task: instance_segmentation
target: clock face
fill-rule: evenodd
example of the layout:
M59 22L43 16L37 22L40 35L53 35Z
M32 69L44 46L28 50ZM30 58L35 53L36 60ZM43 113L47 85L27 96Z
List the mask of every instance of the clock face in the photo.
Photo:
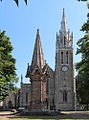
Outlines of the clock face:
M66 72L68 69L68 67L67 66L63 66L62 69L62 71Z

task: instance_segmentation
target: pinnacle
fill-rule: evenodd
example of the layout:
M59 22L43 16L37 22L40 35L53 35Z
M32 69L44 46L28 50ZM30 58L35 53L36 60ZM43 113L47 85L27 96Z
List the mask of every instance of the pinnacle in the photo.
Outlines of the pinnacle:
M37 66L40 68L44 68L43 67L45 63L43 52L42 46L40 38L39 29L37 29L37 31L35 43L33 55L31 67L34 68Z
M63 7L62 19L61 24L61 31L63 32L67 32L67 24L65 15L65 11Z

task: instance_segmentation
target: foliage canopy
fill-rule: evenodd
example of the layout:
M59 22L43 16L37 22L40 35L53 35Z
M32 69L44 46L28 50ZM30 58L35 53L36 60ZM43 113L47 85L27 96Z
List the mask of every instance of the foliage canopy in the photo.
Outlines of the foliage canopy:
M12 0L15 1L15 2L18 7L19 3L19 0ZM26 4L27 6L27 0L24 0L24 1ZM0 0L2 1L4 0Z
M11 53L13 49L13 48L10 41L9 36L8 38L5 34L5 31L1 32L0 30L0 100L4 99L8 94L8 90L14 90L14 83L16 83L18 81L16 73L15 69L16 71L16 69L15 65L16 61L13 57Z
M89 12L87 15L87 19L86 21L81 28L81 32L82 31L84 32L84 36L78 40L77 44L78 46L76 54L81 54L81 61L76 64L76 68L78 72L77 77L76 75L77 90L77 95L79 102L79 103L83 104L87 104L88 106L89 102ZM89 10L89 3L87 3L87 6ZM81 1L89 1L87 0L78 0Z

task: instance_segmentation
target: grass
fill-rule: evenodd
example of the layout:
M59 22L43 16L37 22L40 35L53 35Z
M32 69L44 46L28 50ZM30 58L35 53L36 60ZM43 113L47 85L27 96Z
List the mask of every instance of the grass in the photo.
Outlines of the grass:
M64 120L66 119L67 120L74 120L72 119L80 120L81 119L82 120L87 119L85 120L89 120L89 111L79 111L75 112L74 110L74 112L70 111L68 112L62 112L62 114L60 114L57 116L9 116L11 117L7 116L0 116L0 120L36 120L34 119L39 120L61 120L59 119ZM4 113L8 113L8 114L12 112L0 112L0 114L2 113L6 114Z
M0 118L0 120L75 120L75 119L69 118L66 119L66 118L61 119L63 118L50 118L46 117L44 118L45 117L42 118L38 117L40 118L35 117L35 118L24 117L20 117L18 118ZM76 119L77 120L83 120L85 119ZM88 117L86 120L89 120Z
M27 117L21 116L23 117L17 117L5 118L1 117L3 118L0 118L0 120L35 120L33 119L40 120L55 120L56 118L57 117L52 117L48 116L50 117L46 116L25 116ZM58 120L58 119L57 118L57 120Z

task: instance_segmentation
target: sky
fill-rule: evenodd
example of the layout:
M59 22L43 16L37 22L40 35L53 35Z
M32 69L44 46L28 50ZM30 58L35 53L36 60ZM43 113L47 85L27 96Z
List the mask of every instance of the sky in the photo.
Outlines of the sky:
M81 56L75 55L77 47L76 42L83 36L83 32L80 32L80 29L83 24L86 20L87 10L86 3L82 2L78 2L77 0L28 0L28 4L26 7L24 0L20 0L19 5L19 7L18 8L13 0L2 0L4 1L0 2L0 30L3 31L3 30L6 31L6 35L9 37L14 48L13 53L12 51L13 56L16 60L16 66L17 70L16 71L17 75L19 78L19 83L17 84L18 88L20 85L20 81L21 73L23 76L23 82L28 82L30 81L26 78L25 78L27 67L27 63L31 64L32 57L33 51L36 35L37 29L39 29L40 33L41 40L44 54L44 57L49 65L54 71L55 65L55 53L56 35L56 31L57 33L60 29L60 25L62 17L62 12L63 8L65 9L65 13L67 21L68 27L73 34L74 36L73 41L74 39L74 64L80 60L81 58Z

